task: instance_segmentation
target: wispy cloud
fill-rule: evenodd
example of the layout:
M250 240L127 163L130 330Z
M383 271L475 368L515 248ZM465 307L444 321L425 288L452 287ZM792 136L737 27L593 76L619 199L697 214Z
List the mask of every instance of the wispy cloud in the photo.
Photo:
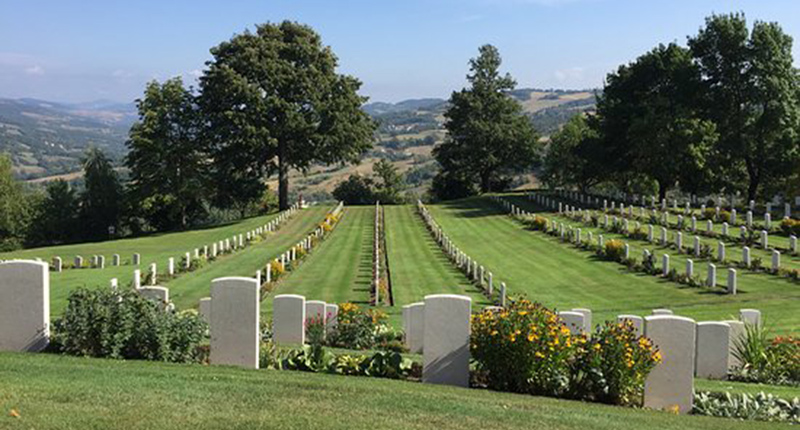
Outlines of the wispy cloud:
M29 75L33 75L38 76L44 75L45 71L42 67L38 65L36 65L29 67L25 68L25 73Z
M584 76L585 69L581 67L572 67L570 68L557 70L554 72L554 76L557 81L561 83L566 83L583 80Z

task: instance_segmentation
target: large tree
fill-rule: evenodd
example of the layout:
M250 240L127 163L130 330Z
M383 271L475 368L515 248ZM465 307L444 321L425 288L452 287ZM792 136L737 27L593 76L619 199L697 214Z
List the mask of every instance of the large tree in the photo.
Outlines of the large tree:
M434 183L434 189L438 192L453 192L457 195L438 195L442 198L459 197L477 190L488 192L501 188L508 183L508 175L533 165L537 155L537 135L529 119L524 115L521 105L507 94L516 87L516 83L509 74L500 75L501 56L492 44L479 47L479 57L469 60L470 72L467 76L470 87L452 93L448 109L445 114L446 141L434 148L433 153L442 168Z
M38 245L49 245L63 243L76 239L77 225L79 210L79 201L76 191L63 179L46 183L44 196L34 209L35 214L32 218L27 239L28 243Z
M30 208L24 191L21 184L14 178L11 158L6 154L0 153L0 251L9 251L19 248L22 244L29 219Z
M263 192L263 180L269 174L277 172L279 180L279 198L281 210L289 207L289 169L305 171L315 163L357 162L372 145L376 125L360 107L367 99L357 94L362 83L354 77L337 73L337 59L330 48L323 45L320 36L310 27L293 22L285 21L279 24L269 23L257 26L254 32L246 31L211 49L212 59L200 81L202 91L201 104L205 116L207 144L218 176L217 185L229 185L222 202L231 205L256 200Z
M138 213L142 213L152 226L159 229L184 228L204 214L205 182L208 165L207 158L198 140L200 120L194 94L184 87L180 78L173 78L161 84L154 81L147 85L143 98L137 101L139 120L132 126L127 144L129 151L126 161L131 177L129 196Z
M633 177L637 181L644 177L656 182L660 199L664 197L668 189L679 183L690 186L693 193L704 183L702 179L707 168L706 161L716 138L713 123L700 119L696 100L700 85L699 73L688 50L675 44L660 45L628 65L620 66L617 71L608 75L602 96L598 98L597 111L604 140L603 144L609 153L608 162L616 165L617 183Z
M705 108L707 117L715 122L720 136L716 164L719 168L724 185L731 189L743 189L750 200L765 192L767 184L780 184L798 163L798 122L797 73L793 66L791 37L785 34L777 23L756 22L750 32L743 14L712 15L697 35L689 39L689 46L700 68L704 82Z
M550 136L550 140L546 147L541 176L542 181L551 187L576 187L585 192L591 187L602 181L602 175L594 168L601 165L596 162L591 154L592 150L600 146L598 133L592 124L596 122L593 117L588 117L582 113L574 116L558 131Z
M100 149L92 147L87 151L83 164L85 188L80 197L80 222L81 237L88 239L108 239L118 228L121 215L123 193L119 178L110 161Z

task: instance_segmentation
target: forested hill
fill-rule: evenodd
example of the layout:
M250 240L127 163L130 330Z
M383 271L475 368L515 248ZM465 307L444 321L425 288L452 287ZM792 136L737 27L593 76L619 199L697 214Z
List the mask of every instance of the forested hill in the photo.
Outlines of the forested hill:
M32 99L0 99L0 151L11 155L16 175L22 179L33 179L78 172L81 158L87 146L98 146L113 160L120 160L127 150L124 144L129 129L136 117L135 105L103 101L81 104L65 104ZM402 151L411 146L419 147L412 151L420 155L429 154L429 148L443 137L442 114L446 106L446 100L435 98L405 100L397 103L372 102L364 106L364 110L380 123L380 137L377 150ZM592 91L517 89L511 95L521 103L541 135L549 135L577 113L593 109L595 97Z
M24 179L68 173L78 170L81 157L88 146L95 146L100 148L113 159L117 159L124 155L127 133L136 116L134 105L101 101L82 104L63 104L31 99L0 99L0 152L5 152L11 155L17 176Z

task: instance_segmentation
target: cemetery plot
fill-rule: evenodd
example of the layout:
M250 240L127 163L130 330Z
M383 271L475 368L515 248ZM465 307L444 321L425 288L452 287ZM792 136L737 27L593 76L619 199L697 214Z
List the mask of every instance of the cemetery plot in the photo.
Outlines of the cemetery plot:
M422 301L425 295L442 293L467 295L473 299L473 306L480 308L491 304L478 287L468 281L464 275L457 270L432 238L413 206L386 206L385 211L387 242L395 306L389 311L391 316L396 316L402 307L409 304Z
M93 255L106 256L105 268L66 269L61 272L51 271L51 312L54 317L62 312L68 293L78 287L108 287L110 280L116 277L120 286L125 287L132 284L134 270L139 268L144 276L150 264L155 263L162 273L166 272L170 257L180 257L185 250L204 247L212 242L229 238L234 235L260 227L275 219L279 214L265 215L218 227L173 233L157 234L139 238L29 249L0 254L0 259L32 259L39 258L48 263L55 257L60 257L65 264L73 262L75 256L82 256L85 261L90 261ZM120 256L120 266L114 266L113 261L115 253ZM134 254L140 254L139 266L134 265ZM297 216L303 216L306 211L301 211ZM210 266L223 263L217 261ZM179 293L175 298L181 298ZM287 222L292 223L292 218Z
M531 232L524 234L520 225L505 215L500 208L487 199L472 198L428 207L437 221L457 244L494 271L496 277L508 283L509 296L524 294L530 299L559 309L588 308L595 312L595 321L613 320L619 314L647 315L655 308L669 308L684 316L688 316L698 320L723 320L739 314L740 308L759 308L775 328L776 333L797 332L800 328L800 317L786 307L786 295L764 295L753 301L751 293L734 296L710 294L698 288L679 288L673 283L647 275L628 272L626 268L618 263L602 260L592 254L564 245L555 237Z
M272 302L275 295L286 294L296 294L304 296L309 300L320 300L330 303L351 302L366 306L369 302L372 277L372 261L374 214L374 207L346 207L339 223L328 239L321 243L307 260L276 285L275 290L262 302L261 313L267 321L272 313Z
M173 300L179 308L196 307L199 299L209 295L209 287L213 279L230 276L243 276L252 277L257 270L303 238L322 220L331 207L327 206L315 206L301 211L288 220L275 234L240 251L190 273L185 274L165 284L170 290Z

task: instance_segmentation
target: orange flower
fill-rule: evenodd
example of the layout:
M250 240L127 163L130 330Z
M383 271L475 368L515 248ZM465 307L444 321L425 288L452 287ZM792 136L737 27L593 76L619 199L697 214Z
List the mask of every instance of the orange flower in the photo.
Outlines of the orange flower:
M19 412L15 409L11 409L9 413L9 416L16 418L20 418L21 416Z

